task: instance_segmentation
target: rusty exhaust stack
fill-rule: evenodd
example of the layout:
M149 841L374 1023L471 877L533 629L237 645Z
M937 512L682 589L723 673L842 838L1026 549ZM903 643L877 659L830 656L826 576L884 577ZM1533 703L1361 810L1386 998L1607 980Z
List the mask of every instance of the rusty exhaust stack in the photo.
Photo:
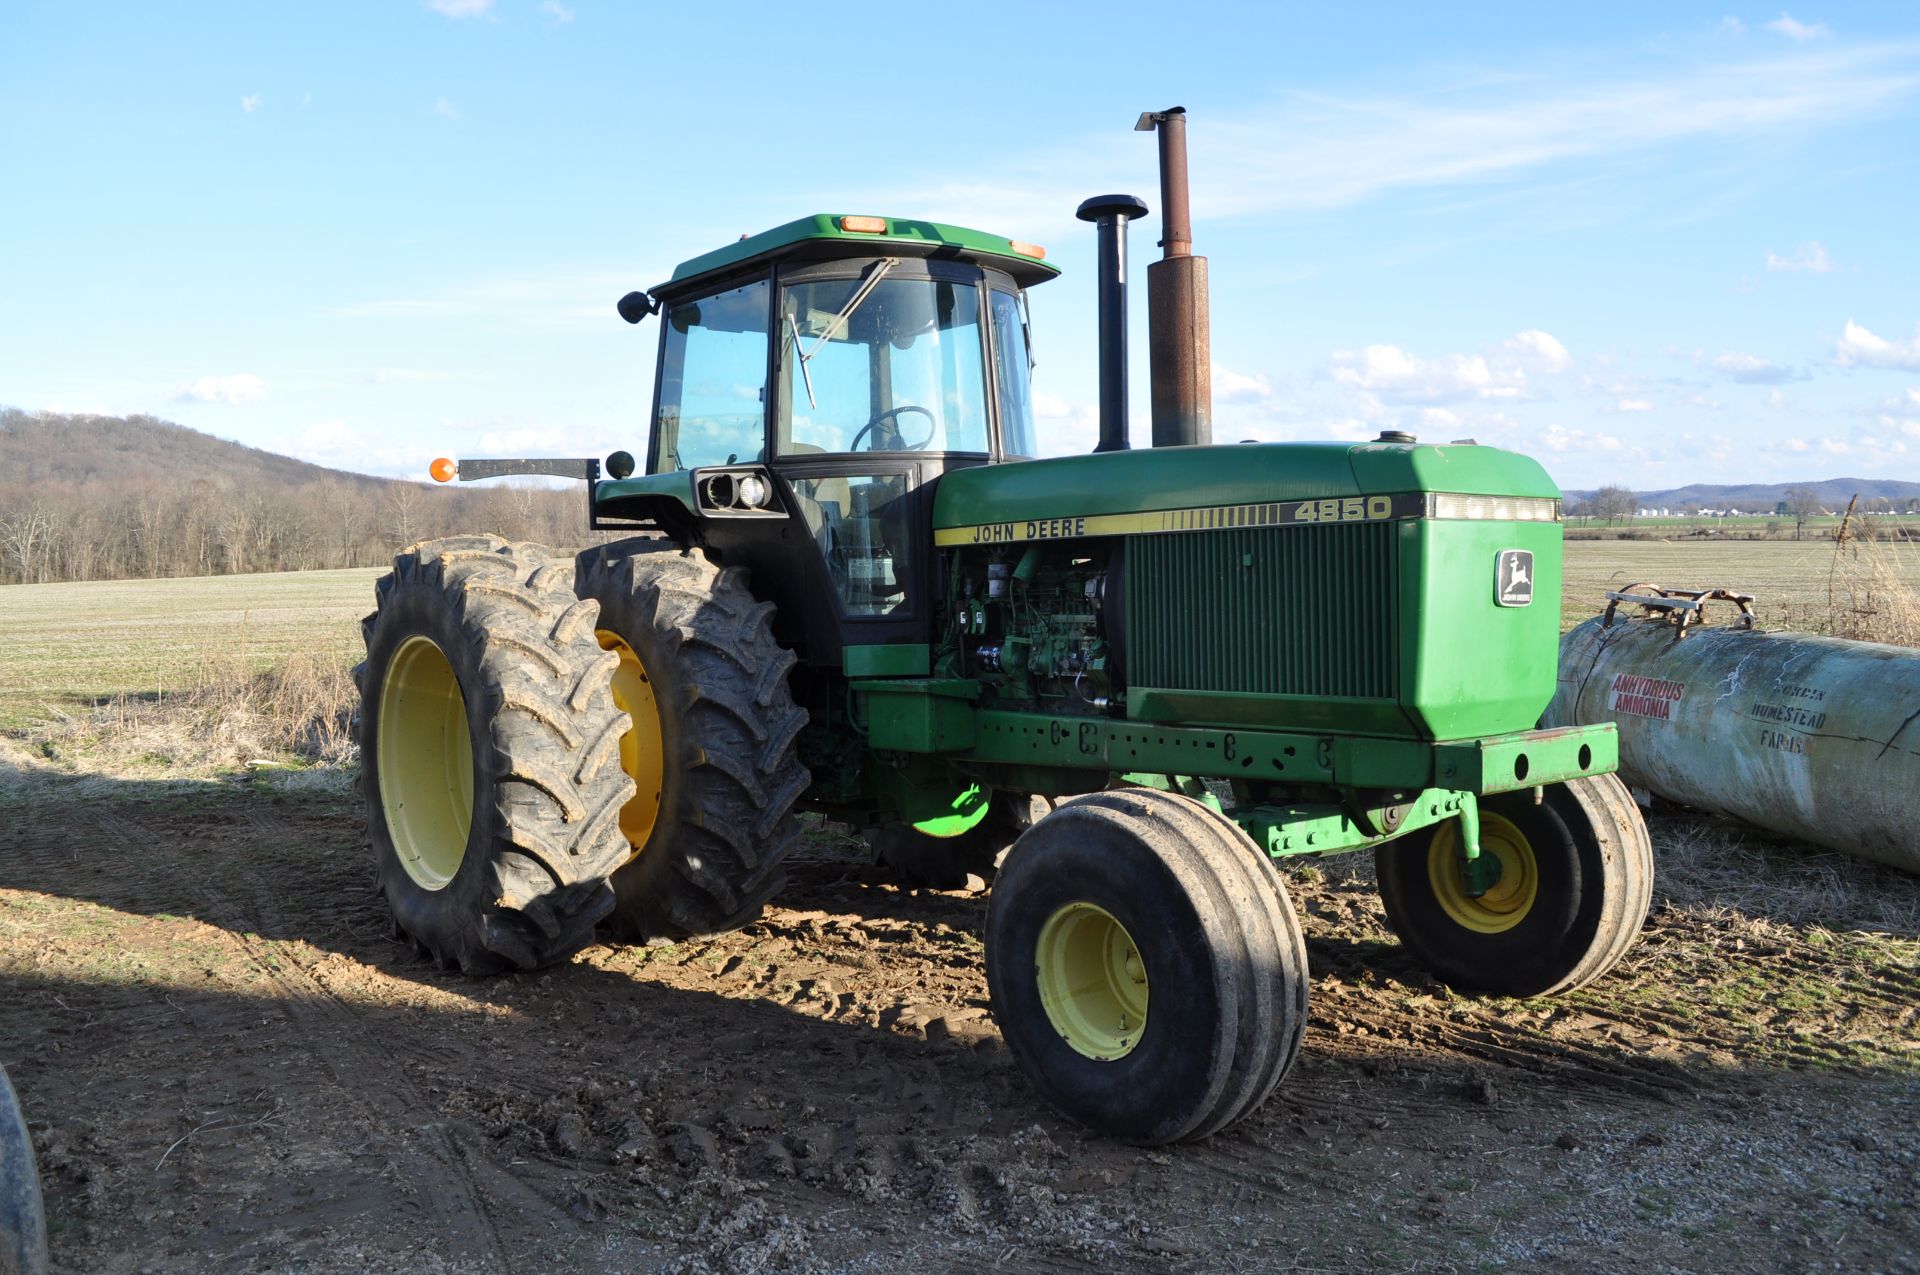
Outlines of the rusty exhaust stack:
M1156 447L1211 443L1211 389L1207 259L1193 255L1189 204L1185 109L1177 106L1166 111L1141 113L1135 130L1158 132L1164 258L1148 266L1149 346L1151 373L1152 445Z
M1100 406L1099 441L1095 453L1129 449L1128 422L1126 269L1128 221L1148 213L1146 203L1131 195L1115 194L1092 197L1078 206L1077 217L1098 224L1098 299Z

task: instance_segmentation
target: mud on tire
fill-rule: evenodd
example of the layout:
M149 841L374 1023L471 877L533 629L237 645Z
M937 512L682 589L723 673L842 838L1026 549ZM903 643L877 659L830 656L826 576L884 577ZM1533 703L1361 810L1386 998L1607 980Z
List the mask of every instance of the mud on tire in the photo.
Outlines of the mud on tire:
M571 562L551 560L544 549L485 535L425 542L402 552L376 586L377 610L362 622L368 659L359 666L361 777L378 889L388 902L396 928L444 965L475 974L532 968L558 960L587 942L615 899L607 877L626 857L617 814L633 788L619 761L619 744L629 722L613 705L609 686L616 661L593 638L597 606L574 597Z
M629 754L647 776L625 816L633 857L612 878L618 900L610 924L621 938L679 937L727 931L752 921L784 882L784 862L800 834L791 809L811 780L794 747L808 715L792 701L787 677L796 659L772 638L772 605L753 598L744 569L717 566L700 553L657 542L629 542L585 551L576 560L578 595L599 604L600 644L625 648L623 677L642 680L655 717L650 739L644 711L637 711L635 737L658 752L653 763Z

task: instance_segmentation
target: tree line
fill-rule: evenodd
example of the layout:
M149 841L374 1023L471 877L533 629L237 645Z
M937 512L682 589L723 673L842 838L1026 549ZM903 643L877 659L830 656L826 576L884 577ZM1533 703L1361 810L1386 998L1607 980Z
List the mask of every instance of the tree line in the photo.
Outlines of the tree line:
M518 486L434 489L421 484L351 475L273 457L271 464L252 459L269 455L145 418L76 418L0 411L0 584L191 576L383 565L401 548L423 538L477 531L556 545L588 541L584 492ZM158 440L181 454L182 464L143 465L140 443ZM106 447L89 455L74 454L83 437Z
M1638 516L1640 500L1628 487L1607 484L1582 501L1572 502L1566 512L1573 516L1605 521L1610 525L1617 525ZM1898 502L1883 495L1858 502L1851 531L1862 538L1873 539L1900 532L1902 528L1888 520L1897 515L1920 513L1920 498L1909 498ZM1816 491L1806 485L1786 488L1782 498L1774 502L1772 508L1747 510L1751 515L1772 515L1791 519L1795 539L1802 539L1811 519L1838 513L1824 504ZM1690 513L1691 509L1674 512Z

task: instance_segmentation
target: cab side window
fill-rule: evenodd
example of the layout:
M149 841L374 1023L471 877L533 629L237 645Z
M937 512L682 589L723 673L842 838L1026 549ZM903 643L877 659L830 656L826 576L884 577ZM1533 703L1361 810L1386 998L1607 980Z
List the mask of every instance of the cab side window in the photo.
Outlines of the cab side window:
M659 444L657 470L663 472L763 459L770 285L762 280L724 292L672 305L667 312L658 417L655 424Z

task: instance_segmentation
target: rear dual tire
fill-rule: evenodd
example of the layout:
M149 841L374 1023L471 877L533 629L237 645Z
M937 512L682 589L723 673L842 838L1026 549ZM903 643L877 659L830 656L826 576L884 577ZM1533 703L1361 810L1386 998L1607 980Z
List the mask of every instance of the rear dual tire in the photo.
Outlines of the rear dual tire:
M800 834L791 810L811 779L795 748L808 717L792 700L787 678L796 660L771 635L772 606L753 597L743 568L718 566L699 553L665 543L626 543L585 551L575 561L577 593L599 606L596 640L618 660L614 695L636 723L623 762L639 782L620 819L630 848L611 880L617 898L609 928L627 940L692 936L734 929L753 921L784 882L784 864Z
M389 904L396 929L444 965L476 975L552 964L586 943L615 902L607 877L627 855L618 815L633 788L618 755L629 720L612 702L611 679L618 660L594 640L597 605L574 597L572 562L551 559L543 549L485 535L426 542L402 552L376 587L378 609L362 623L368 658L359 666L361 777L378 889Z

